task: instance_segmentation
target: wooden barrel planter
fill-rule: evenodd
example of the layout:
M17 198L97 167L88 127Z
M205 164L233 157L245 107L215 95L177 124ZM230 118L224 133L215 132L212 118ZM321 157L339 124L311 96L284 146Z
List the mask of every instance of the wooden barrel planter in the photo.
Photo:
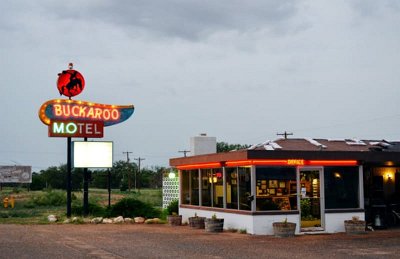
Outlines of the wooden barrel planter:
M189 217L189 226L193 228L200 229L204 229L205 227L205 219L207 218L203 217L199 217L197 216L195 217Z
M347 234L365 234L366 232L366 222L362 220L345 220L344 222L345 226L345 230Z
M296 223L288 222L274 222L273 225L274 236L279 237L293 237L295 234L296 227Z
M180 215L168 215L167 218L168 224L171 226L178 226L182 225L182 216Z
M216 233L219 232L223 232L224 219L216 218L206 218L205 221L205 231L208 232L212 232Z

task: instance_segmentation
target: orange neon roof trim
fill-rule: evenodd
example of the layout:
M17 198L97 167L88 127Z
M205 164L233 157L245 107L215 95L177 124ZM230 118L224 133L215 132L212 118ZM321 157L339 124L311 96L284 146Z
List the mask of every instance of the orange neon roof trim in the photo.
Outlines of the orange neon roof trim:
M255 165L287 165L287 160L241 160L237 161L228 161L226 162L226 166L236 166Z
M327 165L325 166L332 165L344 165L342 166L348 165L346 166L356 165L358 164L357 160L311 160L307 162L307 165Z
M200 168L212 168L221 167L221 163L219 162L212 162L214 163L209 163L193 164L177 166L175 167L180 170L184 170Z
M261 160L247 160L227 161L224 166L231 167L238 166L261 165L274 165L297 166L355 166L358 164L357 160L314 160L292 159L265 159ZM203 163L183 165L178 166L175 168L182 170L201 168L211 168L222 167L222 163L218 162L214 162L212 163Z

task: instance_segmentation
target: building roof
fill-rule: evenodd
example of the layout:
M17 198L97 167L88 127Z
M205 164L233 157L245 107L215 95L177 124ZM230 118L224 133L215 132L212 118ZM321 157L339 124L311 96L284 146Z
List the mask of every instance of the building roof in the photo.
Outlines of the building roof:
M384 140L370 140L348 139L316 139L306 138L288 139L280 138L273 141L266 141L262 143L251 146L248 150L266 150L271 151L275 150L288 151L353 151L359 152L372 151L387 151L398 150L400 146L400 142L391 142Z
M357 160L361 163L378 164L384 165L388 164L400 166L400 142L395 141L377 140L341 139L333 139L287 138L289 139L280 138L273 141L267 141L257 144L245 149L222 153L218 153L177 158L170 159L170 166L176 166L200 163L218 162L222 163L228 161L259 159L305 159L309 160L316 159L336 160L347 159Z

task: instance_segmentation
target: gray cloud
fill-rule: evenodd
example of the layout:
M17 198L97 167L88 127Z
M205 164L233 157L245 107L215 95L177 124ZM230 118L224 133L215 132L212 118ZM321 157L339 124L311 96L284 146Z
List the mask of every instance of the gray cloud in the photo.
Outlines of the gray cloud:
M60 7L59 3L55 4L50 3L48 12L55 14L64 19L79 19L83 20L90 19L103 22L111 23L126 28L130 28L130 33L136 33L145 31L166 37L174 37L192 40L197 40L219 31L230 30L241 32L252 31L263 29L274 31L279 29L289 19L296 14L297 9L296 5L297 1L292 0L288 1L241 1L237 0L233 1L222 1L208 0L204 1L184 0L180 0L166 1L162 0L148 1L133 1L127 0L115 1L109 0L100 2L94 1L88 4L70 4L70 1L66 2Z
M356 0L352 2L351 3L355 11L363 16L380 18L381 16L385 15L389 12L390 13L396 13L400 12L400 2L396 0L382 0L378 1L372 0Z
M47 138L47 129L38 119L37 110L44 101L60 97L55 85L57 75L71 60L85 77L87 84L83 93L75 99L112 104L135 104L136 110L132 118L121 125L107 128L105 138L115 142L115 160L125 159L121 151L133 151L135 156L146 157L145 164L168 165L168 158L179 155L176 151L187 147L189 137L204 131L226 142L251 144L276 137L278 131L294 131L296 137L314 137L333 138L348 137L400 139L398 110L400 54L398 50L400 43L398 5L390 1L314 1L310 0L290 1L142 1L80 0L58 1L50 0L26 1L4 0L0 12L0 67L0 90L0 108L1 127L0 164L6 164L13 160L40 168L65 162L65 139ZM358 123L375 118L374 125Z

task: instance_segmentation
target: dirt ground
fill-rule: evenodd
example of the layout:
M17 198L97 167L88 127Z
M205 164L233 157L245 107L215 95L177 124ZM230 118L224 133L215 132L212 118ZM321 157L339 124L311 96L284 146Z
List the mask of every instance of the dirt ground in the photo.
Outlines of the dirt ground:
M400 258L400 229L369 232L364 235L346 235L345 233L316 235L303 235L292 238L276 238L272 236L256 236L244 234L226 232L217 234L207 233L203 230L192 229L187 226L173 227L166 225L143 225L135 224L107 225L103 224L95 225L90 224L84 225L15 225L1 224L0 229L0 258Z

